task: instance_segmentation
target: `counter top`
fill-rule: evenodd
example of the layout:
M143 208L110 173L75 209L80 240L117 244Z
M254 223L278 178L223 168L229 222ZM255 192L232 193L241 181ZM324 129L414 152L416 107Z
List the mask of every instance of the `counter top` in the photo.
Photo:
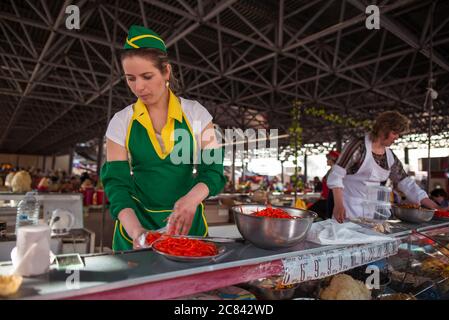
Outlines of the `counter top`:
M305 241L296 246L287 249L277 250L266 250L258 248L249 243L226 243L226 252L214 262L196 263L175 262L167 259L148 249L123 252L82 255L85 267L77 271L70 270L64 271L54 269L42 276L25 278L21 288L11 299L138 299L165 299L218 288L280 273L283 269L281 259L309 253L317 253L345 247L346 246L322 246ZM403 237L415 230L422 231L449 226L449 222L441 221L433 221L421 225L398 222L399 228L394 229L392 235L396 237ZM10 262L0 263L0 274L7 274L11 272L12 266Z

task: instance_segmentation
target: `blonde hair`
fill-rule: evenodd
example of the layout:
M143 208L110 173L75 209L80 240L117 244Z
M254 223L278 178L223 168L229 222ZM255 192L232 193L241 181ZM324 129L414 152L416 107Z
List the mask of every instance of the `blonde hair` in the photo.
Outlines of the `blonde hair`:
M399 134L403 134L409 130L409 124L410 122L407 117L396 111L387 111L378 115L373 126L370 134L372 139L380 138L382 133L385 137L392 131Z

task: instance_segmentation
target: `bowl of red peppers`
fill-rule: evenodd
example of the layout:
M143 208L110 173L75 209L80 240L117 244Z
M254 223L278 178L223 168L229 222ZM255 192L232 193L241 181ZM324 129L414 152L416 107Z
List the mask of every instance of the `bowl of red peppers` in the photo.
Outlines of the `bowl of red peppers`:
M449 220L449 211L447 210L436 210L434 214L434 219L439 220Z
M311 211L287 207L283 207L252 204L246 204L232 207L237 227L243 238L260 248L272 250L274 249L292 247L304 240L317 214Z
M183 236L175 236L163 235L152 243L152 250L170 260L181 262L203 262L210 261L219 257L225 252L225 247L217 244L211 241L196 239Z

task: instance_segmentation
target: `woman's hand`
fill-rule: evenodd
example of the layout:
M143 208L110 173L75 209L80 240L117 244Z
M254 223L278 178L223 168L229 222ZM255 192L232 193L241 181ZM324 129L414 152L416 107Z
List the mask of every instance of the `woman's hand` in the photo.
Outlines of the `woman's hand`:
M345 208L344 205L340 204L342 205L335 204L335 205L333 209L333 216L339 223L343 223L346 218Z
M172 214L169 216L167 234L172 235L187 235L191 227L197 207L199 204L197 201L188 195L186 195L178 200L175 204L173 210Z
M137 242L140 236L147 231L141 224L136 215L133 209L129 208L125 208L120 211L118 217L122 225L126 231L133 241L133 248L136 249L143 247Z
M423 198L420 203L424 206L430 209L443 210L445 209L443 208L442 208L436 203L430 199L428 198Z
M145 240L142 242L141 236L147 233L147 232L148 231L143 228L139 228L141 229L133 230L132 234L133 234L132 236L130 235L133 240L133 249L139 249L144 248Z

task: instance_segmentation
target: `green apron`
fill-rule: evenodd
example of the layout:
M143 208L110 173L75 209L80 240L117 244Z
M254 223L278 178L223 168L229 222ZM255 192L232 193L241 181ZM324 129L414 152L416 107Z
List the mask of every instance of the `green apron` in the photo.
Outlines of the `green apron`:
M171 213L175 202L189 192L194 185L193 169L196 141L190 125L176 97L171 93L170 98L169 115L174 114L177 119L168 119L175 122L168 134L174 129L182 129L189 134L178 138L172 143L174 147L170 152L162 155L160 145L156 138L148 111L139 100L133 107L134 113L128 129L127 140L127 147L130 158L130 163L133 174L133 198L136 204L136 215L144 229L153 230L166 226L166 220ZM132 249L132 239L126 232L119 220L116 220L112 247L114 251ZM188 235L207 236L208 229L204 213L204 205L200 204L197 209ZM182 157L184 150L190 150L190 164L173 164L170 158L170 153L176 151ZM188 144L193 148L180 148L179 143ZM164 128L162 132L163 139L167 134ZM175 98L178 104L171 105Z

